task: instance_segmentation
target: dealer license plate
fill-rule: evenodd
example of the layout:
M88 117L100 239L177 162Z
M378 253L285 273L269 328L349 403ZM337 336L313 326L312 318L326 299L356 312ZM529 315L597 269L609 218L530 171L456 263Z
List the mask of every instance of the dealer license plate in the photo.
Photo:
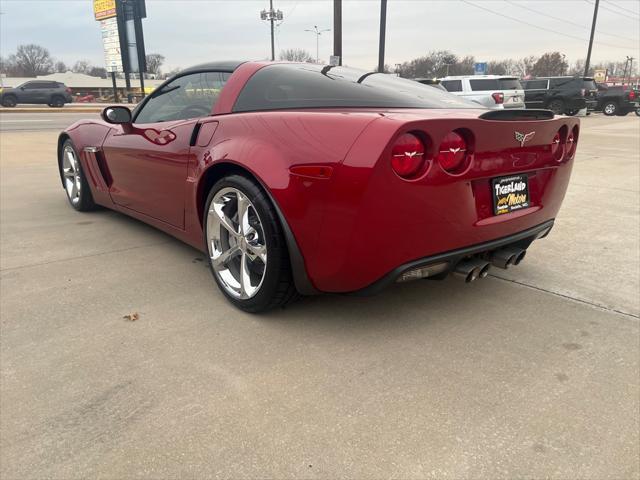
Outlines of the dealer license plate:
M492 180L492 185L494 205L494 215L500 215L510 213L530 206L530 202L528 184L528 175L520 174L522 175L514 175L506 177L500 177Z

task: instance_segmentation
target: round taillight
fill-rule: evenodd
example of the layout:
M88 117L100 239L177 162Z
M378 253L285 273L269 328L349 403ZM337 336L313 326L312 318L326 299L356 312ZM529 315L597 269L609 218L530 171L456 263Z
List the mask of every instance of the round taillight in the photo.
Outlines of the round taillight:
M564 150L562 143L562 136L559 130L553 138L551 146L551 151L553 158L557 161L561 161L563 156Z
M571 130L567 136L566 145L566 158L569 159L573 157L576 151L577 146L578 134L578 127L576 126Z
M466 166L468 157L467 144L464 138L458 133L452 131L444 137L440 144L437 160L443 169L450 173L460 173Z
M418 137L410 133L405 133L398 138L392 148L391 166L396 174L403 178L413 178L423 171L426 160L425 157L426 156L424 144Z

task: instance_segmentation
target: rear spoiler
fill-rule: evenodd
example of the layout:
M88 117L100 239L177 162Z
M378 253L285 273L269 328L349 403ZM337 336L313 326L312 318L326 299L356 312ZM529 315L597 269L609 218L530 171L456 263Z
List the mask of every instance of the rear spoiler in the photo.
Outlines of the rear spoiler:
M504 121L516 121L539 120L549 120L554 118L554 114L551 110L539 109L524 109L520 110L493 110L486 112L479 116L479 118L487 120Z

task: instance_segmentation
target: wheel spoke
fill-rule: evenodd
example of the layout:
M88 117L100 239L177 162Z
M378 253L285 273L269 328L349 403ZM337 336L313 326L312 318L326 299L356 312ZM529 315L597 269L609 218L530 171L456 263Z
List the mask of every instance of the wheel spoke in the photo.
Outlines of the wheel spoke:
M244 251L242 254L240 267L240 275L241 297L246 298L251 297L255 289L251 286L250 271L249 273L248 256Z
M262 245L253 245L247 242L247 253L253 262L258 257L262 262L262 263L266 265L267 255L267 251L266 246Z
M240 250L238 246L234 246L225 251L222 252L219 256L215 257L211 257L213 264L214 268L219 268L225 266L229 260L238 254Z
M250 203L248 198L241 193L239 191L237 194L237 209L239 230L242 234L246 235L250 227L249 224L249 220L248 211Z
M231 235L239 238L240 234L235 228L228 217L225 214L223 210L225 204L216 203L212 203L212 208L210 208L209 213L211 215L215 215L220 223Z

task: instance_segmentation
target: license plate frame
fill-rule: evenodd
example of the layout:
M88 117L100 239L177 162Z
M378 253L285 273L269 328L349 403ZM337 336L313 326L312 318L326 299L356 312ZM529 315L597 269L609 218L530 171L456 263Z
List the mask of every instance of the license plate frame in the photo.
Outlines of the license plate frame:
M525 174L516 174L512 175L493 178L491 182L493 205L494 215L497 216L510 213L530 207L529 175Z

